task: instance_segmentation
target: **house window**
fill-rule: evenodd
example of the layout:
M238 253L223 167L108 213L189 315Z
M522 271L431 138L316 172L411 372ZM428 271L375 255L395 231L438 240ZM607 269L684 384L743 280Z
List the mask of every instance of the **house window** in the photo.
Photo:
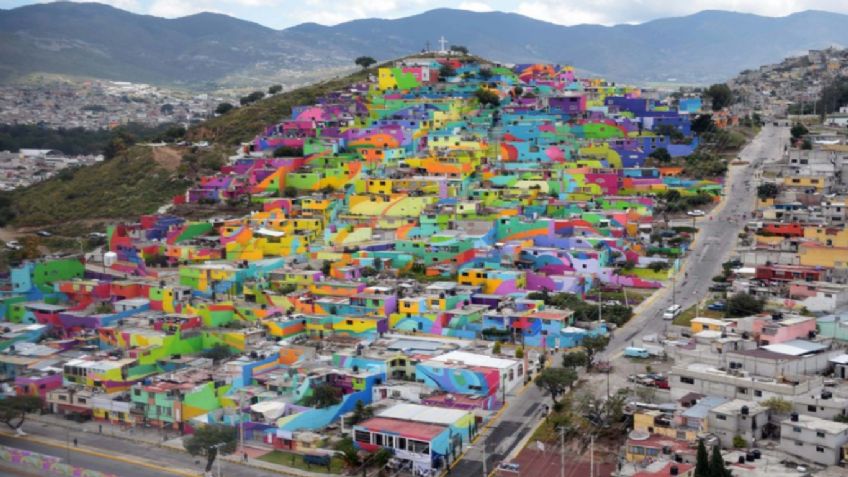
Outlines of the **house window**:
M356 430L354 433L354 440L358 442L369 443L370 443L370 436L371 436L370 432L366 431Z
M694 384L694 379L690 377L682 376L680 376L680 382L688 384Z
M801 428L796 426L794 427L793 428L793 432L799 433L801 432Z
M825 433L821 431L817 431L816 436L820 438L824 438L825 437Z
M747 389L745 388L739 387L738 389L737 387L737 392L740 394L747 394Z
M378 434L374 434L374 444L382 446L384 441L383 436L384 438L383 434L376 433Z
M820 446L816 446L816 451L819 453L824 453L824 447Z
M725 415L719 414L715 417L719 420L725 421L728 418Z
M800 441L795 441L795 445L798 446L803 446L803 443Z
M758 390L754 390L754 393L753 393L755 397L761 397L762 395L762 391Z
M816 408L817 409L815 405L808 405L807 407L809 412L816 412Z

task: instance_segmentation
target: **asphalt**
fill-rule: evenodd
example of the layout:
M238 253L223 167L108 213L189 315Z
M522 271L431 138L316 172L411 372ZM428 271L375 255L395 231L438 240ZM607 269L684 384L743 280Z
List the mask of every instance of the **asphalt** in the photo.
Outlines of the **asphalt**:
M621 359L624 348L638 337L663 332L671 322L661 319L662 312L675 302L686 309L708 295L713 276L720 272L722 263L730 257L738 236L748 219L740 217L750 215L756 205L756 192L755 171L765 162L779 160L789 139L789 128L768 125L740 152L739 158L749 164L732 166L727 178L724 201L706 216L695 219L699 232L689 252L683 260L673 286L669 284L656 292L636 310L635 316L623 327L615 331L609 345L600 358L611 360L615 370L615 361ZM523 393L508 399L509 405L500 416L496 416L491 426L482 432L475 443L459 458L448 474L459 476L484 476L492 472L535 426L541 417L541 404L549 404L549 399L537 386L529 385ZM483 466L483 449L485 449L486 462L485 473ZM688 219L681 222L690 225L692 220ZM559 357L550 358L557 364Z
M713 283L711 278L721 273L721 264L730 259L738 239L738 235L743 229L756 205L756 171L766 162L775 162L781 158L789 138L789 128L766 125L758 134L739 154L739 158L749 164L731 166L725 190L725 198L709 215L695 219L699 232L691 249L682 261L681 268L672 281L649 298L638 310L633 319L623 327L615 332L602 358L614 361L622 356L623 348L638 343L641 336L664 332L671 322L662 319L662 312L674 303L680 304L683 310L695 305L709 294L709 288ZM682 221L691 225L691 219Z
M23 426L28 436L18 437L0 433L0 445L15 447L61 458L66 462L86 469L109 473L122 477L190 477L202 475L205 465L205 457L193 457L184 453L155 446L142 442L132 442L103 434L70 431L64 428L30 421ZM221 468L221 476L262 477L281 474L270 471L222 461ZM212 470L217 476L218 466L217 462ZM73 445L73 439L77 439L78 448Z

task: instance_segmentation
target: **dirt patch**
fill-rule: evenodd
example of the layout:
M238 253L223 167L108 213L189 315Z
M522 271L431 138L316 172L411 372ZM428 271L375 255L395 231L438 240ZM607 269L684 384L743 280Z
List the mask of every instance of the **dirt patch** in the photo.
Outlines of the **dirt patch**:
M175 172L181 163L182 155L180 151L172 147L165 146L163 147L157 147L153 148L153 158L155 162L170 172Z

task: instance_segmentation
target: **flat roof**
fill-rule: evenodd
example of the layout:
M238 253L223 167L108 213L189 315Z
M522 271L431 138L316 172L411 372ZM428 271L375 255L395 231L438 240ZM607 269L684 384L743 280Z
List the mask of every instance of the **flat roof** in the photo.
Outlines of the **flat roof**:
M787 342L764 346L763 349L779 353L795 356L800 356L806 354L819 352L827 349L827 346L822 344L803 340L792 340Z
M452 351L433 358L430 361L444 362L453 361L461 363L468 366L493 368L502 369L507 369L516 365L519 361L509 359L497 358L490 356L460 351Z
M792 421L791 417L786 419L781 422L782 425L786 425L795 426L817 431L822 431L831 434L838 434L848 431L848 424L840 423L834 421L805 414L798 414L798 421Z
M380 417L375 417L362 422L358 426L363 427L371 431L389 433L426 442L430 442L444 431L447 427L438 425L410 421L406 420Z
M407 403L403 403L391 407L377 413L377 417L406 420L423 423L443 425L451 425L466 416L469 412L462 410L436 407Z

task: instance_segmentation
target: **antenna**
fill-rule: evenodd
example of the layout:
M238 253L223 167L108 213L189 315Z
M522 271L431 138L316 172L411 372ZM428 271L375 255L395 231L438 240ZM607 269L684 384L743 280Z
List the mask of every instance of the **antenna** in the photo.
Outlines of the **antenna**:
M447 48L446 47L447 41L444 37L443 35L442 35L439 41L441 52L447 52Z

